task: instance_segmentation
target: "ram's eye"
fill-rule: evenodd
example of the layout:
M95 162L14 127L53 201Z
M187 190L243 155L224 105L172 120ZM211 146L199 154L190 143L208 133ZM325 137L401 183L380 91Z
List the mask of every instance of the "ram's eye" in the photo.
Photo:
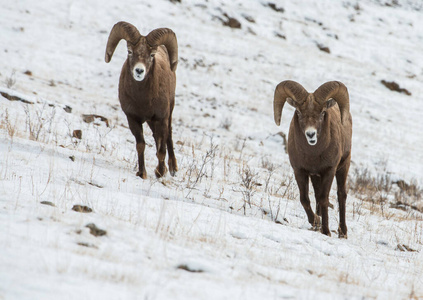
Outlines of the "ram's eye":
M151 53L150 56L150 58L154 58L155 54L156 53Z
M133 53L133 51L128 49L128 55L132 55Z

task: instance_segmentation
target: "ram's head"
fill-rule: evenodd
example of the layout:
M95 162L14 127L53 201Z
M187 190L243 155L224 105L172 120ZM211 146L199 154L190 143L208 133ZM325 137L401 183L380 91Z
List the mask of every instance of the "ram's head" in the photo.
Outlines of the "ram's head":
M274 96L274 117L276 125L280 125L282 110L286 101L295 108L300 128L304 135L309 145L313 146L316 145L324 122L327 114L327 110L337 103L340 109L342 122L344 118L349 110L349 98L347 89L341 82L335 81L327 82L319 87L314 93L310 93L305 90L303 86L296 82L292 81L282 81L276 88Z
M170 67L172 71L175 71L178 63L178 48L176 36L172 30L167 28L161 28L153 30L146 36L142 36L136 28L132 24L125 22L120 22L115 24L110 33L106 49L105 59L106 63L110 62L118 42L123 39L127 41L128 57L127 59L129 68L135 81L143 81L148 75L154 61L154 57L157 51L157 47L161 45L165 46L169 55Z

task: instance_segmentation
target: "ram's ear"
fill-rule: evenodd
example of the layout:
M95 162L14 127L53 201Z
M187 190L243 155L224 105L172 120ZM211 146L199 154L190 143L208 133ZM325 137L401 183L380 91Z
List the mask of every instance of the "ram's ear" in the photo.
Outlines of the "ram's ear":
M133 49L132 45L129 44L131 43L127 43L127 51L128 55L132 55L133 53Z
M337 102L332 98L331 98L327 100L326 103L326 108L328 109L335 105Z
M156 48L158 47L151 47L150 50L150 57L153 58L154 58L154 57L156 54L158 49Z

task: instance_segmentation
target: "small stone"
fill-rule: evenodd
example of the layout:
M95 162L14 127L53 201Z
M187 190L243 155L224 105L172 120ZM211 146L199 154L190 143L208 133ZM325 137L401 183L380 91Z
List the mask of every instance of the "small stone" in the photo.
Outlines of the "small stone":
M88 243L82 242L78 242L77 244L81 246L91 248L98 249L98 247L96 245Z
M70 106L66 105L63 109L66 111L64 112L71 113L72 113L72 108Z
M267 6L274 10L274 11L283 13L285 10L285 9L281 7L277 7L276 4L272 3L268 3Z
M286 40L286 36L278 32L275 32L275 36L279 38L284 39Z
M247 21L251 23L255 23L255 19L252 17L248 15L243 15L243 16Z
M199 268L194 268L186 264L181 264L177 266L177 269L179 269L194 273L202 273L205 271Z
M223 21L223 25L236 29L241 29L241 23L236 19L229 16L225 13L224 12L224 16L228 19L225 21Z
M82 117L83 121L87 123L91 123L93 122L95 118L94 119L94 115L89 115L86 114L82 115Z
M40 203L44 205L48 205L54 207L55 207L55 204L49 201L41 201Z

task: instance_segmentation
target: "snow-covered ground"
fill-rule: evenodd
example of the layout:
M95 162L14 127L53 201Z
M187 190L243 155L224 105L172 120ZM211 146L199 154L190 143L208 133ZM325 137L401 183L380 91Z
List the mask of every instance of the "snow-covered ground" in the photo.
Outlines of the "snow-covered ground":
M275 1L273 6L266 1L183 0L177 4L167 0L147 1L40 1L4 1L0 7L0 164L0 299L405 299L423 299L423 175L423 88L421 81L423 74L423 10L419 1L345 1L327 0ZM348 240L337 239L338 218L335 183L330 198L335 207L330 213L331 238L312 231L298 197L298 193L280 132L287 134L293 109L286 104L280 128L273 121L273 94L276 84L287 79L298 81L310 92L329 79L343 81L349 90L353 122L353 154L347 210ZM124 41L119 45L110 64L104 63L104 51L110 29L120 19L133 23L143 35L158 27L170 27L176 32L179 44L178 82L173 131L179 170L176 177L154 178L156 159L152 133L145 127L147 144L146 155L147 181L136 177L136 153L134 141L117 98L118 79L126 54ZM367 172L376 180L386 179L386 190L380 185L360 186L359 177ZM388 90L380 80L396 82L412 95ZM227 15L241 22L241 30L222 25ZM85 123L82 114L95 114L108 119ZM418 189L409 195L394 182L400 181ZM91 235L90 222L108 233L101 236ZM93 210L88 213L74 212L73 205L85 205ZM82 140L72 137L74 130L82 130ZM243 185L248 174L252 180L252 186ZM252 205L244 204L250 195ZM319 50L327 46L330 53Z

